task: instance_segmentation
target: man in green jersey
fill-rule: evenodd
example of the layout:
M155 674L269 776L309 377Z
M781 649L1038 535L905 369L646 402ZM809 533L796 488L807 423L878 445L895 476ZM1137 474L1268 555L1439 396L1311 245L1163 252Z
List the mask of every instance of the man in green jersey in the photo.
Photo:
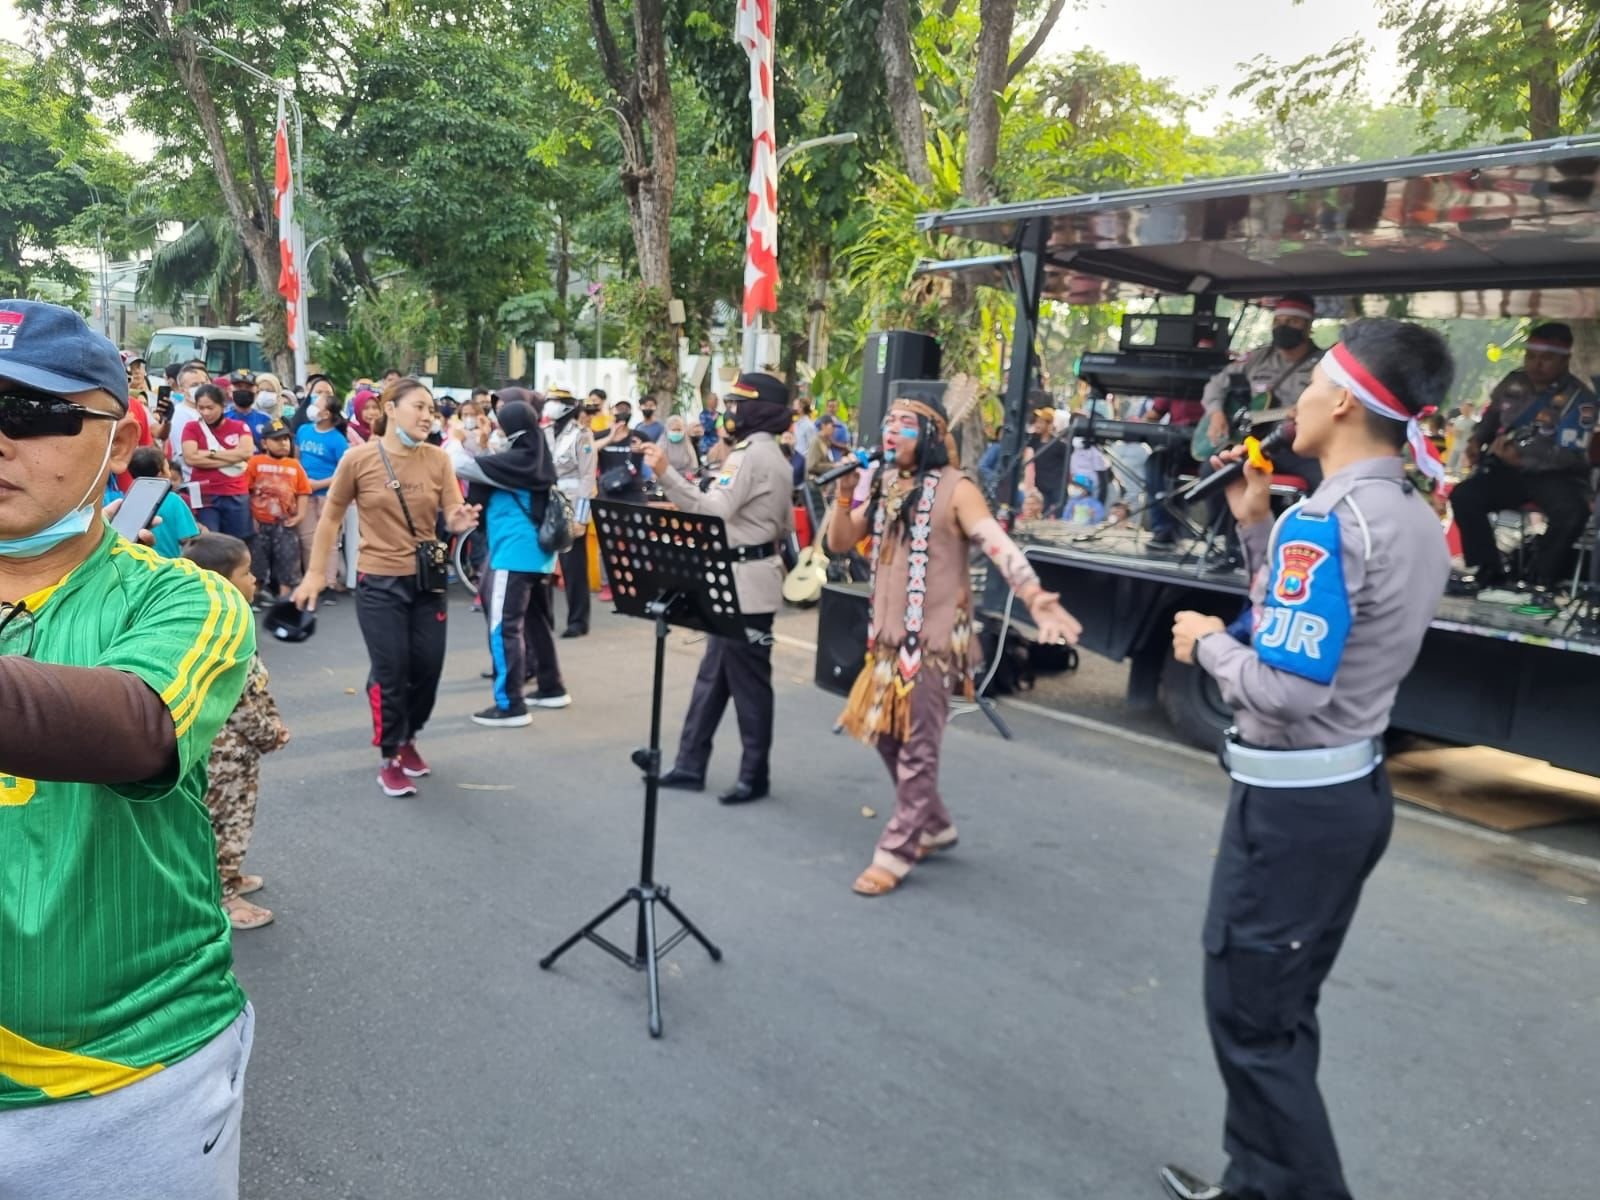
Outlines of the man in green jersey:
M253 621L243 598L221 578L122 539L101 520L100 499L108 470L124 470L137 440L118 351L67 308L0 299L0 1200L171 1196L194 1200L229 1200L237 1195L242 1085L254 1018L232 973L228 921L221 908L205 794L207 749L240 696L255 643Z

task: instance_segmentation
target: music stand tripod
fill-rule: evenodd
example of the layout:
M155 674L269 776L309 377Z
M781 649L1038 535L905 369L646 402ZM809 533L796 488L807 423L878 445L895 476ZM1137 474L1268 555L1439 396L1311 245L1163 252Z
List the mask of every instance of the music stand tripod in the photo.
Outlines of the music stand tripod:
M723 955L669 897L669 889L653 877L661 754L660 741L665 646L669 628L675 626L733 638L745 638L723 521L717 517L600 500L592 506L617 608L623 614L652 620L656 628L649 745L633 752L632 760L644 772L645 798L639 881L538 962L546 970L579 941L589 940L630 968L645 971L648 983L648 1020L651 1037L662 1035L658 962L685 938L693 937L717 963ZM637 905L635 943L631 954L596 931L630 902ZM658 903L678 921L681 927L664 941L657 941L656 910Z

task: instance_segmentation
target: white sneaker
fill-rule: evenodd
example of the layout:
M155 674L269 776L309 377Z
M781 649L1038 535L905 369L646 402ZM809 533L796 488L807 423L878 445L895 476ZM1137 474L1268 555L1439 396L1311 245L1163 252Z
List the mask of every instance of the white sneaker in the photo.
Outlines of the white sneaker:
M547 694L536 692L527 693L525 699L528 704L538 708L559 709L572 705L572 699L569 693L564 692L553 694Z

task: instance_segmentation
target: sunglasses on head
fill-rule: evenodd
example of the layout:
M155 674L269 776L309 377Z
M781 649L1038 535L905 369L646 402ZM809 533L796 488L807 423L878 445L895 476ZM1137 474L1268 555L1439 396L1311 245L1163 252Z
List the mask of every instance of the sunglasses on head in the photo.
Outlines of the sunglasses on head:
M97 411L51 393L19 386L13 386L0 391L0 435L15 440L49 436L75 436L80 433L86 418L119 421L122 414Z

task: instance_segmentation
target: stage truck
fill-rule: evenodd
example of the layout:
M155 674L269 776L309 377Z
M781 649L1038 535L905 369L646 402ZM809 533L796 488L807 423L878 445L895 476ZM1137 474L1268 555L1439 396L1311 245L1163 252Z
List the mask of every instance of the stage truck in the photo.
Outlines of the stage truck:
M1084 355L1077 370L1094 394L1197 397L1209 377L1251 346L1229 343L1234 326L1218 312L1218 300L1262 301L1293 290L1316 296L1320 316L1401 315L1414 319L1523 317L1580 322L1600 318L1600 137L1581 137L1353 165L935 213L920 218L920 229L999 254L923 264L921 270L1011 291L1017 307L1005 396L1001 497L1015 496L1038 367L1035 337L1041 301L1076 304L1159 299L1154 311L1125 320L1117 351ZM1488 745L1599 776L1600 639L1583 604L1536 616L1513 605L1453 594L1444 598L1393 712L1393 730L1461 744ZM1175 553L1155 553L1137 528L1093 532L1052 521L1019 522L1014 532L1041 576L1085 625L1081 649L1130 663L1127 699L1135 706L1161 705L1181 737L1210 749L1233 719L1207 674L1172 658L1169 633L1174 612L1191 608L1231 620L1243 610L1248 586L1241 570L1218 565L1200 512L1191 512L1190 535ZM1190 431L1159 424L1079 420L1073 433L1103 444L1189 445ZM990 579L980 606L990 641L1007 617L1005 585ZM835 587L823 606L846 625L864 624L861 599ZM826 643L839 641L824 611L818 683L846 672L825 662ZM1592 531L1574 549L1574 578L1587 580ZM1029 637L1025 611L1009 612L1008 637ZM1526 532L1526 514L1510 514L1505 533L1512 540Z

